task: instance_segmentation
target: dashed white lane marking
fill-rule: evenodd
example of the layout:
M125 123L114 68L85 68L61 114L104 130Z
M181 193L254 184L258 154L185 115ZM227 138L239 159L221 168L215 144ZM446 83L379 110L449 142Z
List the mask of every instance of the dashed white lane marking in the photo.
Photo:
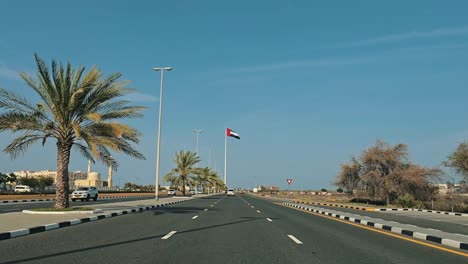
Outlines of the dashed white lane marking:
M267 221L271 222L273 221L269 218L266 218Z
M178 231L172 231L168 233L168 234L161 238L162 239L164 240L168 239L176 233Z
M208 211L208 209L204 209L204 211Z
M254 206L251 206L251 208L254 208Z
M292 235L289 235L287 236L297 244L304 244L302 242Z
M210 205L212 207L215 205Z
M257 213L260 213L262 211L257 210Z
M198 218L198 215L197 215L193 217L191 218L194 219Z

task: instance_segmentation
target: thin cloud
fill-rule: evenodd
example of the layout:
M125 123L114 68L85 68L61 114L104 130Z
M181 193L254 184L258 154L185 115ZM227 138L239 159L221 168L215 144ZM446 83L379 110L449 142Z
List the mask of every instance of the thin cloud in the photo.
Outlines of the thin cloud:
M0 78L11 80L13 80L17 81L21 80L21 79L18 72L9 68L5 65L4 64L0 64Z
M136 92L137 93L132 93L125 96L125 99L130 101L141 102L154 102L158 101L158 98L152 95Z
M374 38L352 42L350 44L353 46L367 46L379 44L384 43L395 42L414 39L426 38L430 38L450 36L464 35L468 34L468 26L461 26L463 27L440 28L429 31L417 31L386 35Z
M365 63L371 60L368 58L351 58L347 59L322 59L312 60L292 61L279 63L265 64L250 66L242 67L236 70L240 72L248 72L252 73L256 72L269 71L281 70L295 68L315 67L338 66L360 64Z

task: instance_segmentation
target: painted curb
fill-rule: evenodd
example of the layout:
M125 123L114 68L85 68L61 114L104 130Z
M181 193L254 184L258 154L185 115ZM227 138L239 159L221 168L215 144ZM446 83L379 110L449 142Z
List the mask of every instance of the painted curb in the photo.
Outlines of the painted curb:
M0 200L0 204L11 203L34 202L42 202L51 201L55 201L55 199L31 199L29 200ZM153 197L150 195L142 195L138 196L121 196L117 197L113 196L107 196L99 197L99 199L108 199L127 198L136 198Z
M22 213L31 214L51 215L55 215L60 214L60 215L69 214L98 214L103 212L103 210L101 209L94 209L96 210L80 211L64 211L60 212L48 211L40 211L26 210L22 210Z
M57 223L53 223L24 229L15 230L7 232L0 233L0 241L5 240L11 239L16 237L29 235L38 233L57 229L71 226L79 224L91 222L123 215L140 212L157 208L180 203L190 201L194 199L188 199L186 200L178 201L149 206L141 207L134 208L107 214L102 214L94 216L77 219L70 220Z
M432 242L444 245L458 249L467 250L468 252L468 243L464 243L462 242L430 235L400 228L369 221L337 214L319 210L309 208L293 203L283 202L283 204L292 207L304 210L309 211L328 216L334 217L339 219L372 227L411 237L412 237Z
M295 201L293 202L297 203L326 206L335 207L346 208L351 209L367 211L383 212L384 211L415 211L433 213L456 216L463 216L468 217L468 214L464 213L458 213L442 211L432 210L423 209L405 208L379 208L361 207L351 206L339 204L323 203L307 202L299 201Z

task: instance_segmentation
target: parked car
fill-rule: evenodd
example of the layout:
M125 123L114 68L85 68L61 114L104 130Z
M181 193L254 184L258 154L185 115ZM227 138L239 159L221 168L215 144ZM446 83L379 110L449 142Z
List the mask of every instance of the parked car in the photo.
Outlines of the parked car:
M79 199L82 201L88 201L92 198L95 202L98 198L98 190L95 188L97 187L79 187L79 188L75 190L72 194L71 200L75 202L78 198Z
M169 188L168 195L173 196L177 193L176 192L174 189L170 189Z
M31 192L31 188L29 186L25 185L16 185L14 191L16 192L27 193Z
M228 190L227 192L227 196L235 196L235 192L232 190Z
M196 193L196 191L194 190L190 190L189 193L191 195L195 195Z

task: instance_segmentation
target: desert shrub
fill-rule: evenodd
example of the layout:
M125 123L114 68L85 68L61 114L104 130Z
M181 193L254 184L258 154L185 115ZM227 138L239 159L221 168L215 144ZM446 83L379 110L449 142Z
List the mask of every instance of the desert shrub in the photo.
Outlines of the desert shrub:
M413 196L412 196L409 194L406 194L398 196L396 200L395 201L396 204L405 208L411 208L415 206L416 205L416 201Z

